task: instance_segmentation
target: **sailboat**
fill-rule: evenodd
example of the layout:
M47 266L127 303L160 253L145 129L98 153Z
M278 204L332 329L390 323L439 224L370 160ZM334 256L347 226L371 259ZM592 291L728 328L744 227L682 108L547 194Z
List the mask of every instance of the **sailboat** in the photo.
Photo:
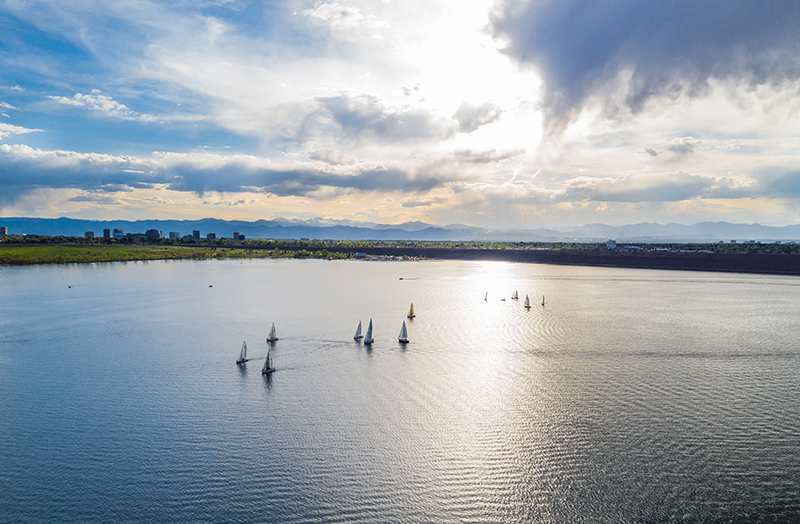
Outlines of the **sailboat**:
M485 295L485 296L484 300L487 301L488 299L488 290Z
M405 321L403 321L401 329L398 338L399 342L405 344L409 342L408 337L407 329Z
M277 336L276 335L275 325L273 322L268 336L266 340L268 342L274 342L278 340Z
M408 313L407 318L411 319L415 318L414 307L412 302Z
M366 336L364 339L364 344L371 344L375 341L374 340L372 335L373 329L372 319L370 319L370 322L367 329Z
M543 296L541 305L544 307L545 305L545 297Z
M514 300L518 300L519 299L518 292L519 291L515 290L512 296L513 301Z
M241 364L247 362L247 347L246 342L243 342L243 344L240 353L239 358L236 362L237 364Z
M354 340L360 340L364 338L362 334L361 333L362 329L362 325L361 321L359 321L357 329L354 336Z
M531 308L529 296L527 295L526 294L526 298L524 306L526 309L530 309Z
M271 358L271 349L268 349L268 351L264 365L262 369L262 374L267 374L271 373L275 371L275 369L272 365Z

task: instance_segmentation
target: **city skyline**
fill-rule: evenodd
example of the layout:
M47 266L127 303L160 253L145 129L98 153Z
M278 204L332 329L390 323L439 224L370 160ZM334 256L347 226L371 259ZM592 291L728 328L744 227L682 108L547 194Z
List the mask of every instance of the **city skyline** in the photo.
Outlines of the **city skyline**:
M316 219L394 224L413 221L512 229L570 227L590 223L612 224L722 221L780 226L800 223L800 159L797 151L800 68L799 6L791 2L703 4L685 2L642 5L580 1L370 2L130 2L3 2L0 15L0 215L113 219Z

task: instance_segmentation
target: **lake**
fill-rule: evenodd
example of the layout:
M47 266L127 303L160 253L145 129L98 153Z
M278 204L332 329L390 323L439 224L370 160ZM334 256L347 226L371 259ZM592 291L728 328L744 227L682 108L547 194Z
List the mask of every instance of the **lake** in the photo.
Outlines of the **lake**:
M381 523L474 522L789 522L800 518L800 277L448 261L391 262L299 260L170 261L0 268L0 519L4 522L179 522ZM279 339L271 351L275 374L261 375L268 330L274 321ZM375 342L370 348L352 339L357 323L374 321ZM252 360L241 367L234 363L245 340ZM411 343L403 347L396 338L405 319ZM405 316L412 302L417 316L409 321ZM526 293L531 296L531 310L522 307Z

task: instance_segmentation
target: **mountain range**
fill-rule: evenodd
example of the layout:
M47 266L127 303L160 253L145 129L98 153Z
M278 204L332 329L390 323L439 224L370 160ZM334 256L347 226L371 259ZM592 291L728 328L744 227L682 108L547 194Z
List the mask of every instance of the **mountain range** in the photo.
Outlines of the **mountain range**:
M703 222L690 225L646 223L618 226L594 223L560 230L539 228L499 229L487 229L458 224L436 226L420 222L411 222L400 224L385 224L345 221L332 221L324 219L292 220L281 219L249 221L227 220L208 218L196 220L87 220L63 218L0 217L0 226L7 226L9 234L84 236L85 231L93 231L99 238L105 229L121 229L126 233L139 233L151 229L161 230L166 237L171 231L187 236L197 229L203 238L211 231L219 237L232 237L234 230L244 234L246 238L283 239L362 240L475 241L515 241L536 242L604 241L610 239L626 242L712 242L736 240L740 241L784 241L800 239L800 225L789 225L780 227L722 222Z

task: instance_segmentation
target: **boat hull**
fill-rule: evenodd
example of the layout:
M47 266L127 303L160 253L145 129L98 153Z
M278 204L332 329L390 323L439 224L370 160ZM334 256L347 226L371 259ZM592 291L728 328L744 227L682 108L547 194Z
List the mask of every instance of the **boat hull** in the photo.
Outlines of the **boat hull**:
M262 370L261 374L270 374L274 372L275 372L275 368L270 368L268 369Z
M401 338L397 340L399 341L399 343L405 344L409 343L409 340L406 338Z

